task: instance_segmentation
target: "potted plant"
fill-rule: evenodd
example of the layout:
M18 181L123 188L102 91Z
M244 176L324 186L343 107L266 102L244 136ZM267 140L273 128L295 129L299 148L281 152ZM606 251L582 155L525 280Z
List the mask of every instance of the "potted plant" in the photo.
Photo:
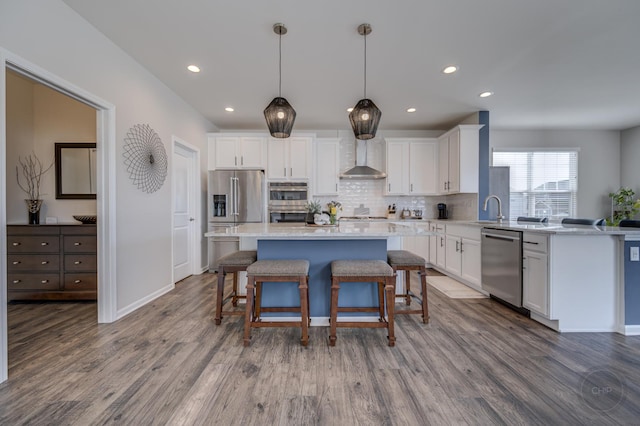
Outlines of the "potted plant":
M35 154L30 154L24 160L18 157L19 166L16 166L16 175L18 186L26 193L28 197L25 201L28 209L29 224L39 224L39 219L40 209L42 205L42 199L40 199L40 187L43 175L53 167L53 162L46 168ZM24 181L22 182L20 176L22 176Z
M640 199L634 199L636 193L630 188L626 187L622 187L616 192L608 193L612 201L612 214L610 218L607 218L606 222L608 226L618 226L619 222L624 219L633 219L640 211Z
M316 214L320 214L321 212L321 204L318 202L314 200L307 202L306 208L307 212L306 215L305 220L307 224L314 224L314 215Z

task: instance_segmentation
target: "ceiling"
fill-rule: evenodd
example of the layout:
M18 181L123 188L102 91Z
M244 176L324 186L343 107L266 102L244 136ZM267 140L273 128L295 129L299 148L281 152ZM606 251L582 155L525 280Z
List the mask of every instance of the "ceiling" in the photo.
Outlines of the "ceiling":
M357 33L357 25L367 22L374 29L367 39L367 94L383 112L379 130L410 130L447 129L477 110L489 110L492 128L561 129L624 129L640 125L640 57L637 46L640 35L640 0L320 0L153 0L63 0L71 7L221 129L266 129L263 110L278 93L278 36L272 31L273 24L283 22L289 31L282 38L282 94L298 112L294 130L349 130L347 109L363 97L364 38ZM441 69L452 63L460 68L456 74L444 75ZM188 64L197 64L202 70L198 75L185 70ZM495 95L480 99L479 93L488 90ZM236 109L232 114L224 110L228 105ZM416 108L416 113L406 113L408 107Z

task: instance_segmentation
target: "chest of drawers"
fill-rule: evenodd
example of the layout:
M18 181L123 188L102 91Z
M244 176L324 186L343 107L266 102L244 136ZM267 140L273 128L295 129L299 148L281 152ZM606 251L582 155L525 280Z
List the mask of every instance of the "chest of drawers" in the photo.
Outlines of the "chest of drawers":
M7 242L8 300L97 300L97 242L95 225L7 225Z

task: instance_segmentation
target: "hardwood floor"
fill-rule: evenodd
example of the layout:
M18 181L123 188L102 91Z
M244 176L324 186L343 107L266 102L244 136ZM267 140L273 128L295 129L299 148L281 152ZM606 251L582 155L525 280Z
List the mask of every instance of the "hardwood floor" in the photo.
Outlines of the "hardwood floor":
M396 318L396 347L388 347L385 329L340 329L337 347L328 347L328 327L311 327L309 347L299 345L299 329L256 329L250 347L242 347L243 317L226 317L220 326L214 325L214 274L186 278L170 293L113 324L96 324L96 304L13 304L9 306L9 380L0 385L0 425L168 424L172 425L227 424L368 424L422 425L427 424L638 424L640 413L640 338L608 333L582 334L558 334L488 299L450 299L430 286L430 324L422 324L419 315L403 315Z

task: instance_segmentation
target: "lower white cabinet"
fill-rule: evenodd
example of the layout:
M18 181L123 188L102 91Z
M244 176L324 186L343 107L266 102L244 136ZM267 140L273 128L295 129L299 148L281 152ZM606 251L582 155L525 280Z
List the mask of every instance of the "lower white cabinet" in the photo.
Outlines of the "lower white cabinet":
M446 238L445 243L446 255L445 270L450 273L461 278L470 284L481 286L481 257L480 230L477 226L448 225L446 229Z
M546 317L549 317L549 289L548 266L548 237L545 235L523 232L523 304L526 308L536 312Z
M436 235L429 235L429 256L428 260L431 265L437 265L437 248L439 237ZM429 231L433 232L437 232L437 224L433 222L429 224Z
M443 225L436 225L436 260L435 265L441 268L446 268L446 238L445 231L446 227Z

